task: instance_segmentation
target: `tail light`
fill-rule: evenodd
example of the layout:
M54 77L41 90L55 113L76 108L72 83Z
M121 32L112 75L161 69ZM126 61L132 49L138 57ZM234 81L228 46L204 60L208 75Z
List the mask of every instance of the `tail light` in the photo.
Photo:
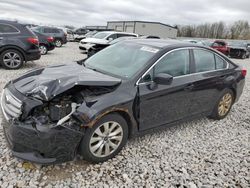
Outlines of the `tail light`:
M47 40L49 42L53 42L54 40L54 38L52 37L48 37Z
M241 71L242 76L245 77L246 77L247 73L247 71L244 67Z
M39 44L39 42L38 38L32 37L31 37L27 39L28 42L32 44L37 45Z

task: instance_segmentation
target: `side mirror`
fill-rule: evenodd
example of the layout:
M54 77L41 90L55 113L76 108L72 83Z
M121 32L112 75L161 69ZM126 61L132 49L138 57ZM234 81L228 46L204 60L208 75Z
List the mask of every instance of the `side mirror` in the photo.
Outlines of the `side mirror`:
M159 73L159 74L155 76L153 81L157 84L163 85L167 85L171 84L172 80L173 80L173 76L172 76L168 74L163 73Z
M108 41L112 41L114 39L112 38L108 38Z

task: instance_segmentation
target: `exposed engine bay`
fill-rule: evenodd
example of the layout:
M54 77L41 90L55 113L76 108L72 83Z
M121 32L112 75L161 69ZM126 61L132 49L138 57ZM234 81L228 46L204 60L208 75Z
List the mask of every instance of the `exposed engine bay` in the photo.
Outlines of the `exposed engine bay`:
M85 102L87 106L91 107L90 106L95 103L95 100L96 96L102 95L111 92L115 87L93 86L87 86L83 88L84 87L77 86L79 87L75 87L68 91L57 96L53 99L49 101L44 102L41 106L34 108L30 113L30 118L32 118L36 123L41 125L44 124L46 125L51 124L61 125L66 122L70 119L72 119L72 115L83 102ZM77 123L81 123L76 121L72 120L72 122Z

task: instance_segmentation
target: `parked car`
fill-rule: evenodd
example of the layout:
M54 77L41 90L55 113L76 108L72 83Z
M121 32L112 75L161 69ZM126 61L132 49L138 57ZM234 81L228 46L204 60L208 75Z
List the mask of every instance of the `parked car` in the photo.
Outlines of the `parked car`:
M230 52L230 49L226 41L220 40L216 40L212 43L211 48L215 49L219 51L225 55L228 56Z
M16 22L0 20L0 65L7 69L17 69L21 67L24 63L24 62L36 60L40 58L39 44L37 36L29 29L23 25Z
M247 43L247 48L249 52L250 50L250 43Z
M38 38L39 42L39 47L41 55L45 55L49 52L47 51L51 51L55 49L54 38L50 36L51 37L42 34L38 32L34 31L34 32Z
M230 51L229 56L234 58L238 58L245 59L250 57L250 49L247 44L247 43L239 41L233 41L235 42L230 42L229 45Z
M62 45L67 43L67 34L61 29L53 27L42 26L39 26L32 28L34 30L45 35L50 37L51 35L54 39L55 45L57 47L61 47Z
M67 41L72 41L70 42L75 41L75 39L74 32L72 30L68 29L66 29L67 37Z
M83 39L88 38L90 38L95 35L98 31L89 31L89 32L83 35L76 35L74 40L77 42L79 42Z
M228 114L233 104L237 102L241 96L245 81L246 71L222 54L212 49L192 44L182 43L174 40L144 39L133 39L117 43L99 52L95 55L85 60L69 64L52 66L31 71L9 82L3 89L1 103L3 115L2 127L7 141L14 156L35 162L50 164L72 160L78 154L82 155L84 159L96 163L105 161L117 155L126 143L128 138L160 126L170 126L188 120L202 116L207 116L217 120L225 118Z
M79 49L81 49L84 53L88 53L88 51L92 46L97 44L101 45L105 45L111 41L118 38L123 37L138 37L138 35L133 33L120 32L112 31L107 31L103 32L100 32L96 33L93 37L84 39L80 41L79 45Z

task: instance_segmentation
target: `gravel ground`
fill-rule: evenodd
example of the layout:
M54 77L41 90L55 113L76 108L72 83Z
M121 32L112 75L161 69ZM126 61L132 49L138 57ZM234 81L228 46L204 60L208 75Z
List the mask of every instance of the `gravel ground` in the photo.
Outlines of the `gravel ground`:
M250 187L250 96L250 59L246 60L234 60L248 69L248 75L246 79L246 84L244 92L239 102L235 104L229 116L223 120L219 121L215 121L204 118L196 120L173 127L137 138L131 139L119 155L113 159L98 165L90 164L78 158L74 161L58 165L46 166L42 166L23 161L12 156L6 145L1 125L0 127L0 187L123 187L188 187L192 188L199 187L207 188L214 187ZM29 62L24 68L14 71L5 70L0 67L0 92L6 82L31 69L58 63L72 63L73 60L78 60L85 56L79 52L77 43L69 43L62 48L56 49L36 62Z

